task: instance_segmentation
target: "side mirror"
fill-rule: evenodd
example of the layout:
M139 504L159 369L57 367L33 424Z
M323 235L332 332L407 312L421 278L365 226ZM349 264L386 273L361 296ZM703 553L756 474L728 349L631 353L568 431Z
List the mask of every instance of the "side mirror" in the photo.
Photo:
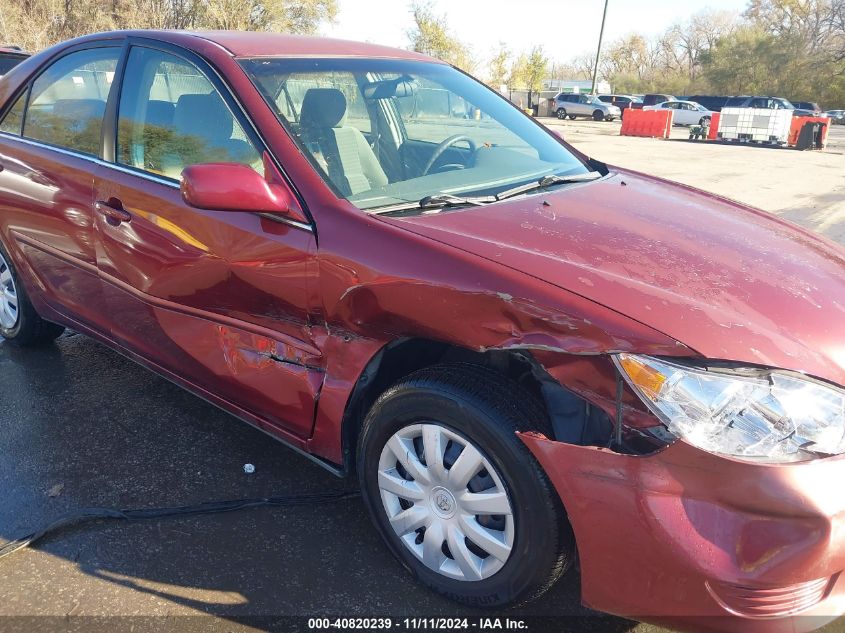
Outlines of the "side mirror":
M280 177L269 180L247 165L236 163L207 163L192 165L183 169L180 189L183 200L190 206L200 209L240 212L254 212L277 213L303 223L308 222L293 193ZM265 160L265 169L271 166Z

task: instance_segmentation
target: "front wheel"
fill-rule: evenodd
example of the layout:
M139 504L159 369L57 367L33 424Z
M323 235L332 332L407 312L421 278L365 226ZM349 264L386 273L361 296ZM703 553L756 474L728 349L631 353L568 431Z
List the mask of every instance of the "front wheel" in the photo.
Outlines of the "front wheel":
M10 342L22 347L33 346L49 342L58 337L64 331L63 327L43 320L37 313L28 298L10 256L0 244L0 336Z
M595 110L593 113L592 117L594 121L598 122L602 121L605 117L604 113L600 110Z
M529 601L546 591L564 572L574 556L574 540L559 501L542 469L514 432L536 430L551 432L537 425L547 417L532 396L516 384L487 369L470 365L442 365L416 372L384 392L367 415L358 446L358 472L365 503L379 531L399 560L422 582L435 591L461 603L478 606L496 606Z

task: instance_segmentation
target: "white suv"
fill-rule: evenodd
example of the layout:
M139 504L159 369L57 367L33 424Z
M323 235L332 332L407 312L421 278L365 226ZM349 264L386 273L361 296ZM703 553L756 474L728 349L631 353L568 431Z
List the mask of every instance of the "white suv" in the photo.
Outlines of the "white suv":
M585 94L565 94L561 93L555 99L555 112L559 119L582 117L591 118L596 121L612 121L616 118L621 117L621 109L615 105L604 103L597 96Z

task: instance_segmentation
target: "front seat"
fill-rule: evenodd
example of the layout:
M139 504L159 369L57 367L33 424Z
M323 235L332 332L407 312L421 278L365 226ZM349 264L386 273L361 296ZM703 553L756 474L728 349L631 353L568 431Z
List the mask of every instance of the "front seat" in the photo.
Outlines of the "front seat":
M179 97L175 106L173 117L173 128L183 144L182 166L199 162L233 162L249 164L256 159L255 152L250 144L243 140L232 138L234 127L234 117L216 91L206 94L184 94Z
M347 106L346 98L340 90L332 88L312 88L305 93L300 114L300 131L306 146L314 158L324 166L331 181L346 197L388 184L388 179L377 158L362 133L356 128L345 125Z

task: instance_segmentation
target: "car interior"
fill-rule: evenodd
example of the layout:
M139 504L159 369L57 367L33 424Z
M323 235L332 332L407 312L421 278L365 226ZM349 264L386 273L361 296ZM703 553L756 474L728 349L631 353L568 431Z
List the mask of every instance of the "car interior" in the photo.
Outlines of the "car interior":
M563 169L584 169L582 165L556 142L523 118L510 103L472 88L467 90L424 72L430 67L444 73L440 65L402 62L411 69L344 68L355 61L319 60L328 67L321 71L310 64L299 71L294 61L261 59L242 62L286 129L334 191L364 209L420 200L431 194L481 195ZM455 83L475 84L455 71ZM511 118L527 128L521 131L509 125ZM537 145L548 149L538 153Z

